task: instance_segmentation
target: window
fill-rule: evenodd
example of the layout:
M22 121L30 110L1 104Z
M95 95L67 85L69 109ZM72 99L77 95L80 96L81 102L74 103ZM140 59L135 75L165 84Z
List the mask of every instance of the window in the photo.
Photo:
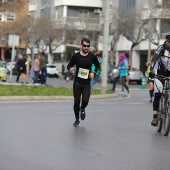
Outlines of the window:
M15 0L0 0L0 3L11 2L15 2Z
M79 17L84 18L88 18L89 16L89 11L85 10L80 10L79 13Z
M7 2L15 2L15 0L7 0Z
M15 21L15 13L11 12L0 12L0 21Z
M15 19L15 14L12 12L10 12L6 14L6 20L9 21L14 21Z
M3 16L1 12L0 15L0 21L2 21Z

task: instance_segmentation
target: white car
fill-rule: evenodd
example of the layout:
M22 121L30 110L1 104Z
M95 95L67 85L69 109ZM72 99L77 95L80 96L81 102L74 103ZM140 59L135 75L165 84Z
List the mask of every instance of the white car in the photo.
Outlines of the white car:
M59 77L59 71L56 65L54 64L47 64L47 75L50 76L54 76Z
M11 74L10 73L12 69L13 74L17 74L17 71L15 67L16 62L12 62L12 64L11 66L11 62L8 62L7 64L6 62L7 74Z

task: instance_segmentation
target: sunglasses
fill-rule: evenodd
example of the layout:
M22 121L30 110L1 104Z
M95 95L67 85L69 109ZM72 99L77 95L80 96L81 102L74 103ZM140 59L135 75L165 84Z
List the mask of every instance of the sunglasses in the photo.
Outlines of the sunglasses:
M83 45L85 44L81 45L84 47L88 47L89 49L90 45Z

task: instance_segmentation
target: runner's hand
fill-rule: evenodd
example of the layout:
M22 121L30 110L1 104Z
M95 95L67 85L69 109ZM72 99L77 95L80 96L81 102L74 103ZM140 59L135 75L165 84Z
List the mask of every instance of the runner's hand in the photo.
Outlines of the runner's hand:
M75 71L75 68L73 67L71 67L69 71L71 72L71 73Z

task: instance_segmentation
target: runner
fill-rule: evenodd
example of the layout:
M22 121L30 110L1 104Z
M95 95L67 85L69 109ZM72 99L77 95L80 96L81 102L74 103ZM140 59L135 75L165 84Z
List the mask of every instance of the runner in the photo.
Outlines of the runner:
M86 116L85 109L88 104L90 96L90 83L91 79L93 79L95 74L98 70L100 67L100 65L98 61L96 56L93 53L89 52L90 44L90 40L86 38L83 38L81 41L82 50L80 52L73 54L73 55L68 65L67 64L67 68L71 73L75 70L74 65L76 65L76 72L74 81L73 85L74 105L75 121L73 125L73 126L77 127L80 123L79 118L79 113L81 110L81 120L84 120ZM92 73L91 70L91 69L93 62L95 65L95 69ZM80 107L80 103L81 101L81 105ZM82 101L79 100L81 99Z

